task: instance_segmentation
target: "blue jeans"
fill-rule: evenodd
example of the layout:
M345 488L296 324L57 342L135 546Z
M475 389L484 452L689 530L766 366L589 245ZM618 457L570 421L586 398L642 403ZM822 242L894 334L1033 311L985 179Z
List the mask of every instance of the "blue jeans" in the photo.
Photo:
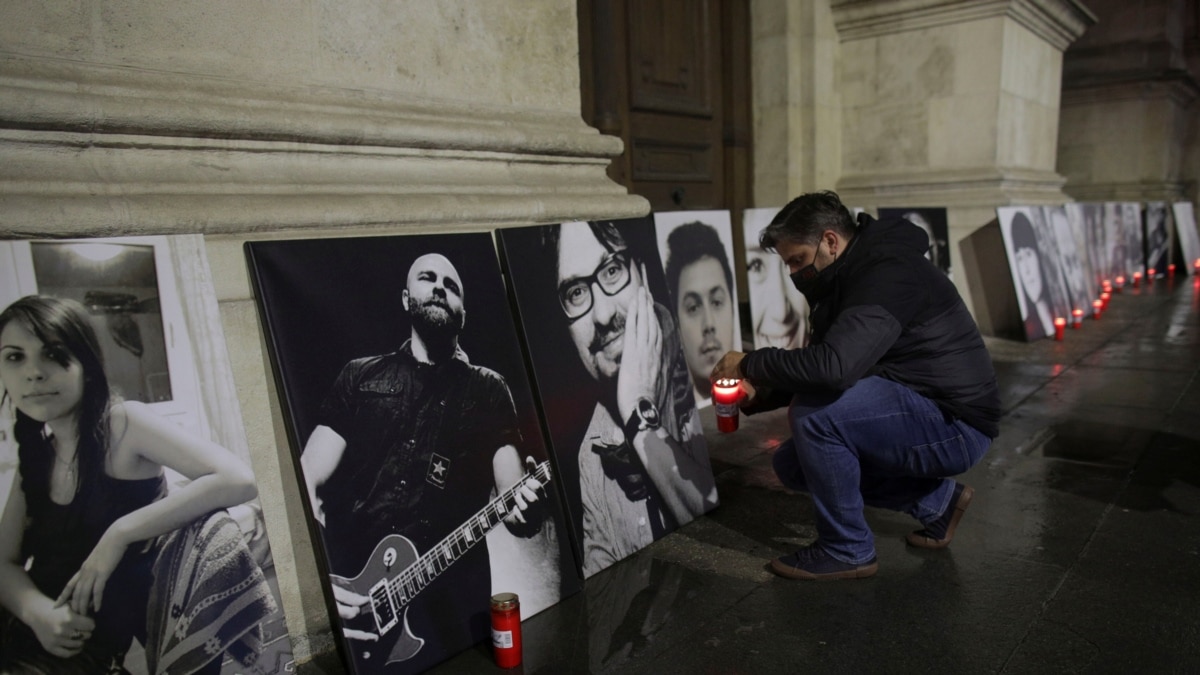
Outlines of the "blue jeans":
M795 395L788 412L793 437L778 447L773 460L776 473L785 487L810 493L815 507L819 545L834 558L853 565L867 562L875 556L873 535L864 518L864 504L907 513L923 523L934 521L948 508L955 482L947 477L963 473L980 460L992 439L961 420L952 421L930 400L900 384L878 377L867 377L845 391Z

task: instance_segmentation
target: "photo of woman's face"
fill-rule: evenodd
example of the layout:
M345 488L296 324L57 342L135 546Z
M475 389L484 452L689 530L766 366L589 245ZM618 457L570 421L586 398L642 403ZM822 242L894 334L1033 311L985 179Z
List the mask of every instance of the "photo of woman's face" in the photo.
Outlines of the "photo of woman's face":
M1018 273L1027 296L1035 302L1039 300L1042 294L1043 284L1038 252L1028 246L1017 249L1015 256Z
M33 332L17 321L11 321L0 332L0 380L17 409L38 422L49 422L73 415L82 398L84 381L82 365L75 357L60 347L48 347Z
M686 361L694 382L702 389L708 389L699 383L707 384L713 368L721 357L732 348L734 324L732 296L725 279L724 269L719 261L709 255L683 268L680 272L677 295L678 299L677 311Z

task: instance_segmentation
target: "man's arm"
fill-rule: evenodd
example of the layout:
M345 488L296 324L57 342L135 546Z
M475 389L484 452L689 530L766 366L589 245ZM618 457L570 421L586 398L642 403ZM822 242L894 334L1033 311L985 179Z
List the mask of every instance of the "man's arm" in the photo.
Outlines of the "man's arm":
M674 439L664 429L641 429L627 439L634 447L649 476L678 522L685 522L716 503L716 489L711 480L711 471L704 461L692 453L687 438ZM631 419L635 412L639 399L656 401L658 388L671 385L662 381L661 366L664 340L660 323L654 309L654 302L647 288L642 286L627 310L621 366L617 381L617 402L621 424ZM691 430L687 420L680 420L681 433L686 434Z
M632 442L650 477L670 512L678 523L688 522L717 504L717 491L709 466L692 452L693 445L689 438L677 439L671 437L664 428L643 430L634 435ZM689 423L681 425L685 434L691 431Z
M815 387L842 391L852 386L877 364L900 336L903 328L929 301L929 288L909 262L897 259L880 262L847 281L842 307L819 342L804 348L790 350L767 348L750 352L739 364L740 372L755 385L796 392Z
M310 503L314 516L323 527L325 523L325 515L322 503L316 493L317 488L327 481L340 463L347 445L342 436L332 429L323 425L318 425L311 434L302 452L301 465L305 480Z

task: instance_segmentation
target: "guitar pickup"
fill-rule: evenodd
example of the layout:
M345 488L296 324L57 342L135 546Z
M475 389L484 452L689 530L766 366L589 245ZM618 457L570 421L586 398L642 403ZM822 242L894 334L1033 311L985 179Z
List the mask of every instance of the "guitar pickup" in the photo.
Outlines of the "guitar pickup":
M399 622L399 613L394 604L389 584L387 579L383 579L370 589L370 596L372 609L379 635L383 635Z

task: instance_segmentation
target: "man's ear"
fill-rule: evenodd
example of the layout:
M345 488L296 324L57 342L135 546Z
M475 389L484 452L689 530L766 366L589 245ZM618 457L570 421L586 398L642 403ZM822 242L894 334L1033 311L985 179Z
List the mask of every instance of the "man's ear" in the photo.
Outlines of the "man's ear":
M407 313L409 310L410 297L407 289L402 290L402 306Z

